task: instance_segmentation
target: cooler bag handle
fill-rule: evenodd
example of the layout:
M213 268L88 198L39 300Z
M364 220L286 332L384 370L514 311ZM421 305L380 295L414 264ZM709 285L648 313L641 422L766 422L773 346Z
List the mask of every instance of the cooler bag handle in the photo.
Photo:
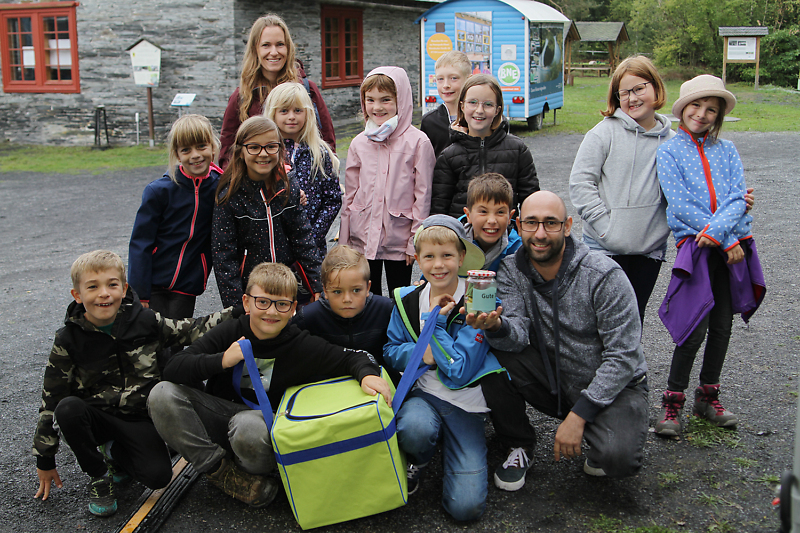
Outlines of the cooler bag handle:
M245 359L233 367L233 386L236 392L246 405L254 409L260 410L267 426L268 430L272 428L273 416L270 402L260 378L260 374L254 358L251 342L246 339L238 341ZM249 402L241 393L240 386L244 365L246 364L248 371L258 403Z
M407 394L413 385L421 375L431 368L431 365L419 366L422 361L425 352L432 339L436 324L436 319L440 310L440 306L436 306L430 313L429 317L426 321L407 364L404 372L395 392L392 403L393 410L396 416Z

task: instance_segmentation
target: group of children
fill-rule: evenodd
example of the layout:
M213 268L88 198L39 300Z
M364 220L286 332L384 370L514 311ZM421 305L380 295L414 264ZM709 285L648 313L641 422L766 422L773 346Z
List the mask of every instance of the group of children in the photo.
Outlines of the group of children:
M520 202L539 187L532 156L522 141L508 133L500 87L491 76L473 75L465 54L449 51L436 64L437 89L445 104L423 117L422 132L411 126L413 100L409 79L401 67L379 67L368 74L359 91L367 128L350 143L342 199L336 153L322 140L307 91L300 83L282 83L269 92L262 116L250 117L239 126L225 171L214 165L220 145L207 118L187 114L174 123L168 138L170 166L166 174L146 187L130 241L128 284L122 259L108 251L83 254L72 266L73 299L45 370L43 400L33 445L40 482L36 496L48 497L52 483L62 486L55 465L60 430L90 480L90 512L103 517L115 513L114 484L129 476L154 489L168 484L171 474L168 444L224 492L257 508L271 503L278 490L275 459L264 419L242 401L255 399L254 387L263 387L275 406L286 387L344 374L354 375L366 393L391 400L390 386L380 377L382 365L396 384L426 320L436 320L435 339L422 360L433 367L421 376L397 416L398 442L409 458L409 494L416 490L419 475L441 442L445 474L442 506L458 521L478 518L486 507L487 473L484 422L488 410L479 379L502 371L481 333L467 326L462 310L468 269L497 270L500 260L518 250L522 241L509 225ZM722 299L726 264L741 262L750 235L741 163L731 143L715 139L723 116L736 101L719 83L687 90L676 103L682 132L658 148L658 177L655 150L632 151L613 123L603 135L589 132L574 167L570 193L584 221L584 239L622 263L631 254L661 261L667 241L659 217L665 217L656 178L660 179L669 203L668 220L680 244L696 234L697 247L717 247L728 255L722 260L710 255L713 297ZM640 71L623 62L611 82L608 116L645 143L672 137L655 111L666 101L662 83L650 61L639 57ZM701 375L702 398L695 411L724 426L737 422L718 402L718 380L727 340ZM698 326L664 395L665 406L681 404L694 354L708 327L708 319ZM193 320L195 297L204 291L212 264L225 311ZM659 229L642 249L604 247L622 226ZM261 376L243 375L240 388L231 377L243 361L240 339L250 340ZM326 235L341 211L340 244L327 251ZM627 167L627 196L608 182ZM722 310L713 315L711 329L726 321L729 338L732 312ZM426 283L411 286L412 263L418 263ZM578 160L595 157L594 172L589 178ZM384 268L391 298L380 295ZM645 303L653 287L636 293ZM170 348L191 345L170 357ZM667 425L678 416L667 409ZM634 267L626 272L635 286Z

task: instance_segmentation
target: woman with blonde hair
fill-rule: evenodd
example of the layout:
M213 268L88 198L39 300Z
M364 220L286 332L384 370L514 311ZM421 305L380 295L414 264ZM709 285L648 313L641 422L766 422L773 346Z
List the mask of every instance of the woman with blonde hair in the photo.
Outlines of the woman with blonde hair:
M335 133L330 115L317 85L307 79L302 63L296 59L296 49L287 26L283 19L275 14L267 14L257 19L251 28L243 59L239 86L230 97L223 119L221 134L221 150L219 158L220 166L224 169L227 165L230 155L230 150L239 127L243 121L250 117L262 114L263 106L270 91L280 84L287 82L298 82L304 85L315 107L315 115L323 139L335 150Z

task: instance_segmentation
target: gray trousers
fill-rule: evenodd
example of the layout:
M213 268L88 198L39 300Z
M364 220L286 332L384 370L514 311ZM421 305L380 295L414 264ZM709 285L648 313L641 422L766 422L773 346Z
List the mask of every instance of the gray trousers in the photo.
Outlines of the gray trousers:
M482 389L491 413L491 417L496 433L506 446L533 449L536 439L535 431L526 414L526 402L541 412L563 420L574 405L562 389L560 413L556 396L550 394L547 376L540 356L533 347L520 353L493 351L501 365L507 369L512 379L505 372L486 375L481 381ZM592 422L585 425L584 438L591 447L585 455L595 463L599 464L609 477L624 477L636 474L642 466L644 457L643 450L648 435L648 387L646 381L625 387L611 404L600 411Z
M148 400L148 411L157 431L170 447L177 451L201 473L208 473L222 458L232 455L236 463L244 470L252 474L267 474L276 470L276 463L267 426L260 411L251 409L244 405L225 400L187 386L161 381L151 391Z

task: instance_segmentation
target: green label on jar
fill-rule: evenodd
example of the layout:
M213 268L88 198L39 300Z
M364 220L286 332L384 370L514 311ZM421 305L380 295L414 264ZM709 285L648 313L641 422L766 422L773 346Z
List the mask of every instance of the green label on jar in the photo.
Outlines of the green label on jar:
M496 309L496 287L491 287L483 290L475 288L472 291L471 306L471 312L481 312L490 313Z

